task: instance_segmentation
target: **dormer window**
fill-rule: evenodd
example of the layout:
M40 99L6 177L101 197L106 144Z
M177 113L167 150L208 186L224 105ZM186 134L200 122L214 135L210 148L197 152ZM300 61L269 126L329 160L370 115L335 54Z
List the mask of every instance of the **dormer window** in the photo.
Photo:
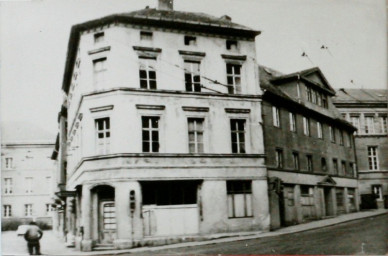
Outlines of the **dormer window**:
M238 42L235 40L226 40L226 49L229 50L237 50Z
M104 41L104 32L100 32L95 34L94 35L94 42L95 44L100 43Z
M140 40L145 41L152 41L153 35L153 33L148 31L140 31Z
M196 45L196 37L190 36L185 36L184 39L184 44L187 45L192 46Z

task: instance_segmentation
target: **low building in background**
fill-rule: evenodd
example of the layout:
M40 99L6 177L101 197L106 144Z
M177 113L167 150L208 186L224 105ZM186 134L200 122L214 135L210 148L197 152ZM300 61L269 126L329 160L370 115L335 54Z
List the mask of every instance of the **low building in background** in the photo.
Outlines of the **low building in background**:
M260 67L260 84L264 92L262 106L265 151L267 157L266 163L270 187L269 192L271 219L271 227L275 229L281 226L290 225L347 213L359 211L359 201L355 151L353 133L355 129L351 124L342 119L340 114L332 102L335 92L318 67L287 75L283 75L271 69L264 67Z
M54 210L53 206L52 193L53 176L55 169L54 163L50 158L52 152L54 147L53 138L51 134L39 128L27 123L3 123L1 133L2 137L1 146L2 167L1 171L2 187L2 230L16 229L19 224L28 224L31 220L35 220L43 227L48 228L52 226L52 215Z
M388 208L388 132L387 120L388 110L388 94L387 90L375 89L339 89L333 103L340 111L345 119L352 123L357 129L355 137L359 175L359 182L361 198L361 206L363 209L380 208Z

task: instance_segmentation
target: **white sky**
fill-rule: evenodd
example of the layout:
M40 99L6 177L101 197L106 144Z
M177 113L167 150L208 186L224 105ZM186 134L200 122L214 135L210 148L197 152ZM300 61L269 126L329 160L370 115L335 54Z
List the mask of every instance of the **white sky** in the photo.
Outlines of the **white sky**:
M257 40L258 63L286 73L296 71L318 65L334 88L387 88L387 69L386 8L384 0L243 0L175 0L174 9L182 11L205 12L219 17L225 14L231 16L233 21L262 31ZM61 88L69 33L72 25L115 13L128 12L144 8L147 4L152 8L157 7L157 0L36 0L28 1L0 2L0 53L1 60L0 71L1 93L0 97L1 117L2 121L24 121L34 123L54 133L57 131L57 115L62 99ZM310 58L300 56L304 50ZM328 46L328 50L320 49L322 45Z

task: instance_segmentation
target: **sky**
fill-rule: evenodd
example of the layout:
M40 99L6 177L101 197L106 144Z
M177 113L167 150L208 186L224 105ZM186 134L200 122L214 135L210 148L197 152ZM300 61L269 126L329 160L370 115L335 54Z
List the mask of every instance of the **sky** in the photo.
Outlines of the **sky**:
M293 72L316 66L320 67L330 84L335 88L371 88L382 89L387 88L387 41L386 8L384 0L225 0L174 0L174 9L180 11L204 12L219 17L225 14L232 17L232 21L262 31L256 39L258 63L285 73ZM21 121L37 125L52 133L57 133L57 114L63 99L61 90L69 33L72 25L116 13L128 12L148 7L153 8L157 7L157 0L16 0L14 1L0 1L0 118L2 122ZM309 57L302 57L303 51Z

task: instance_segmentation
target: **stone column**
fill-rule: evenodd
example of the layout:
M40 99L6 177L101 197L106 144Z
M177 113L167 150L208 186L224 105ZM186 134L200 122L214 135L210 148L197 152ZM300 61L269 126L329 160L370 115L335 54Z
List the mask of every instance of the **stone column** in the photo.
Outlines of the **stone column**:
M67 230L66 239L66 246L68 247L72 247L74 246L75 236L75 224L74 207L75 207L74 203L74 198L72 197L67 197L66 200L66 219L67 217L66 226L66 232Z
M331 187L330 190L330 196L332 208L332 213L331 215L335 216L337 215L337 211L336 196L336 191L334 187Z
M357 213L360 209L360 197L359 190L360 189L356 188L353 190L355 191L354 196L355 206Z
M314 186L314 200L315 214L317 219L320 219L322 216L322 207L321 200L322 202L320 191L318 187L319 186Z
M84 251L91 251L92 249L91 228L91 194L90 187L87 185L83 185L82 188L82 205L81 203L82 211L82 222L81 224L83 228L83 237L81 243L81 250Z
M115 196L116 218L116 223L117 227L116 231L117 238L114 242L115 248L120 249L131 248L135 245L136 241L140 240L143 236L143 225L141 217L141 203L142 199L141 190L139 182L135 181L129 182L119 182L115 184ZM130 191L134 190L135 196L135 211L131 215L130 204Z

